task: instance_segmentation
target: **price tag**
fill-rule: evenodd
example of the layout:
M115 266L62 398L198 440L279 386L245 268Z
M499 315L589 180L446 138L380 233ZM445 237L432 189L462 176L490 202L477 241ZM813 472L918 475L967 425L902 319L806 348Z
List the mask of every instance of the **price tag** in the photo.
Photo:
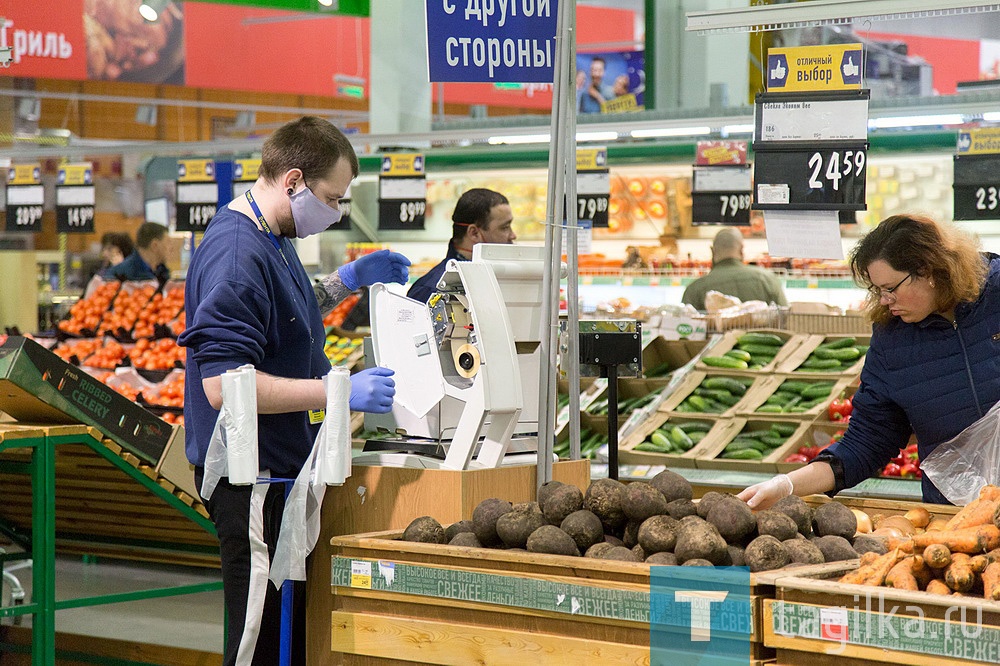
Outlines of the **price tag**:
M216 183L192 183L178 182L176 192L176 231L185 232L200 232L205 230L217 210L218 204L218 188Z
M577 220L591 220L593 228L609 228L608 212L610 195L610 180L606 147L577 149Z
M789 143L780 144L776 147L755 147L754 180L754 207L758 209L821 210L866 210L866 190L867 142L844 143L824 144L820 147ZM786 192L783 197L771 196L778 191Z
M379 200L379 229L424 229L426 206L426 200Z
M692 224L696 226L715 224L735 226L750 226L751 192L717 192L713 193L692 193Z
M954 157L954 180L953 191L955 220L989 220L1000 219L1000 154L978 154L965 155L961 154Z
M396 230L424 229L426 209L426 179L424 173L424 160L421 154L394 154L383 157L379 185L379 229Z
M94 229L95 198L94 187L90 185L75 185L56 188L56 212L57 232L62 233L92 233Z
M44 195L44 187L40 185L12 185L7 188L6 224L5 229L10 232L32 233L41 231L41 222L43 213Z
M372 563L368 561L351 561L351 579L350 586L354 588L372 589Z
M863 141L867 139L869 94L868 89L850 92L770 93L759 93L755 99L755 109L754 150L760 142L807 141Z

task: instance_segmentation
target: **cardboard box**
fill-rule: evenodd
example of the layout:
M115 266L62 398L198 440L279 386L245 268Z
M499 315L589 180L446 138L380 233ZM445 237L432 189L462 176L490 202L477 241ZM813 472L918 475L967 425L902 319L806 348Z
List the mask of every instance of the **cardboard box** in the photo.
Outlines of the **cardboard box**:
M853 365L844 367L833 371L826 371L806 368L799 370L800 366L806 361L818 346L838 340L849 338L854 340L857 345L869 346L871 335L812 335L799 346L777 369L780 373L793 373L797 376L810 375L820 377L827 376L855 376L860 374L864 364L865 355L861 356Z
M193 465L187 461L185 450L185 431L183 426L174 426L174 430L161 458L155 468L156 474L166 479L193 498L200 498L199 490L195 485Z
M749 376L745 373L741 374L735 371L714 370L710 372L694 371L687 374L676 388L661 404L659 411L668 412L673 412L707 379L715 377L725 377L743 382L750 380L753 382L747 389L739 402L720 413L706 413L718 417L731 417L736 415L742 403L748 399L758 387L763 378ZM684 414L693 414L690 412L677 412Z
M665 378L671 373L683 367L695 358L706 346L705 340L671 340L661 336L653 338L642 350L643 377L653 370L665 368L667 372L663 374L658 374L658 378Z
M31 340L20 336L10 336L0 348L0 409L18 420L49 423L81 423L96 427L106 436L153 467L158 464L173 434L171 426L76 367L69 364Z
M689 316L662 315L657 330L660 336L667 340L679 340L704 341L707 334L705 319Z
M759 374L772 372L782 363L804 342L808 340L810 336L804 335L796 335L790 331L778 329L737 329L726 332L721 339L697 361L696 368L703 371L720 370L720 368L706 364L703 358L722 356L736 347L741 336L748 333L773 334L786 341L778 350L773 360L757 370L734 370L734 372L744 372Z
M792 440L799 439L808 427L808 423L789 419L751 417L732 419L732 427L726 431L726 437L715 440L698 453L695 466L700 469L715 469L770 473L777 473L777 462L789 454L782 452L788 449ZM773 450L761 460L740 460L719 458L725 448L736 436L745 431L767 429L774 423L783 423L795 427L793 434L788 437L782 445Z
M696 468L696 458L704 448L713 446L714 442L724 438L728 441L727 432L732 426L732 420L709 416L695 416L684 414L673 414L658 412L645 422L622 442L619 459L622 464L663 465L676 468ZM713 424L707 435L691 449L683 454L671 454L634 450L637 446L647 439L657 428L691 422L693 421L705 422Z
M826 417L828 405L834 398L847 393L853 394L852 379L836 375L822 379L811 376L804 377L800 374L775 374L763 379L758 388L753 395L743 401L739 405L738 415L747 417L752 416L767 416L811 421ZM803 412L761 413L756 411L787 381L793 381L807 383L832 382L833 386L824 400L813 407Z

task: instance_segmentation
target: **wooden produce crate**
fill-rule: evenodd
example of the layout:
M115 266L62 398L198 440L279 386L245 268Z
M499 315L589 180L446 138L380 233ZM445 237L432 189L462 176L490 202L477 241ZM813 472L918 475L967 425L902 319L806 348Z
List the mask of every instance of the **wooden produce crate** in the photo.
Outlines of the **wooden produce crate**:
M705 356L713 357L722 356L727 352L737 347L739 338L744 335L750 333L773 334L786 341L778 350L773 360L757 370L732 370L737 373L742 372L754 374L770 373L792 355L797 348L812 337L807 335L798 335L786 330L764 328L766 329L737 329L726 332L720 341L711 348L695 365L696 369L707 372L726 369L707 364L704 360Z
M671 373L684 366L698 355L706 345L706 340L668 340L660 335L650 341L642 350L642 362L643 376L649 378L667 378ZM657 373L652 376L648 373Z
M657 412L624 440L621 443L619 458L620 464L659 465L676 468L696 468L696 459L703 448L713 446L713 442L722 439L728 439L727 434L732 426L733 420L707 416L700 417L684 414ZM659 427L686 423L692 421L699 421L713 423L709 433L695 446L683 454L671 454L634 450L637 446L647 439Z
M604 393L607 385L607 379L581 378L579 390L580 400L581 414ZM556 416L555 427L555 432L557 436L563 435L568 425L570 418L569 403L560 408ZM569 395L569 384L567 380L559 379L556 384L559 395Z
M812 335L806 340L777 368L778 372L792 374L801 377L812 376L817 377L854 376L859 375L863 367L866 353L850 366L845 366L832 371L826 371L814 369L799 369L802 363L806 361L815 349L821 345L835 341L850 338L858 345L869 346L871 335Z
M854 395L859 388L860 378L856 376L849 378L846 386L837 395L837 397L853 398ZM816 422L826 424L836 424L837 422L830 419L828 410L824 409L817 416Z
M831 401L842 394L853 395L856 385L855 378L839 376L835 376L824 378L809 377L805 378L798 374L775 374L764 379L753 393L738 404L738 416L769 416L784 418L800 419L810 421L825 418L827 414L827 409ZM763 406L772 395L779 390L786 381L790 381L806 383L832 382L833 386L824 401L803 412L789 412L775 413L757 412L759 408Z
M787 456L791 441L800 437L810 424L804 421L762 416L758 417L738 418L732 419L732 425L725 431L725 436L712 441L698 452L696 459L696 467L700 469L712 469L772 473L777 473L777 462ZM742 432L769 428L773 423L779 423L794 429L783 444L774 449L761 460L744 460L720 458L727 445Z
M790 311L787 315L786 320L788 329L796 333L817 334L827 335L831 334L870 335L872 328L871 322L866 319L864 315L856 311L852 311L845 314L807 313Z
M333 609L330 617L333 649L338 651L334 664L442 664L446 665L531 663L539 666L573 664L649 664L650 568L644 564L509 551L402 542L399 531L333 538L331 558ZM774 655L762 644L761 614L764 595L773 594L773 583L759 584L751 577L751 641L748 663L758 664Z
M845 430L846 426L832 422L814 422L805 429L797 431L796 435L787 442L783 456L776 463L778 472L785 473L801 467L805 464L784 462L784 458L791 454L797 452L802 446L825 446L829 444L832 437L838 432Z
M840 583L836 579L858 567L857 559L843 563L839 571L803 567L775 580L775 598L763 602L764 643L777 650L778 663L795 665L883 663L920 665L1000 663L1000 604L969 596L953 596Z
M706 415L724 418L734 416L738 413L742 402L746 401L751 394L759 388L763 378L750 376L745 372L741 374L735 371L714 370L710 372L694 371L688 373L667 398L661 404L659 411L666 412L675 412L681 404L699 388L703 382L711 378L728 378L742 383L752 381L744 394L736 404L719 413L695 412L677 412L686 415Z

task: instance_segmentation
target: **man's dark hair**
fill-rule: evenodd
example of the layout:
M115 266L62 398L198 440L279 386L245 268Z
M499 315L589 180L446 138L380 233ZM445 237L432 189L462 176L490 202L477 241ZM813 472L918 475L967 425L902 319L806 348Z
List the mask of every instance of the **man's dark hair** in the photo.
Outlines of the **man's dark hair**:
M606 65L606 60L600 56L596 56L592 58L591 63L596 62L601 62L601 63Z
M123 257L127 257L132 253L134 246L130 236L126 233L122 232L107 232L101 236L101 245L102 249L109 246L113 246L119 249Z
M488 227L491 211L495 206L509 204L508 199L501 193L484 188L474 188L463 193L456 204L452 217L453 223L453 239L458 240L464 238L468 228L474 225L485 231Z
M153 222L146 222L139 227L136 239L136 244L139 248L148 249L150 245L154 241L167 235L167 228L160 224Z
M262 159L259 174L266 181L275 182L291 169L300 169L307 183L325 178L341 158L348 159L354 177L358 176L360 169L358 159L352 146L344 134L330 122L313 116L305 116L297 120L287 123L274 132L265 142L262 149Z

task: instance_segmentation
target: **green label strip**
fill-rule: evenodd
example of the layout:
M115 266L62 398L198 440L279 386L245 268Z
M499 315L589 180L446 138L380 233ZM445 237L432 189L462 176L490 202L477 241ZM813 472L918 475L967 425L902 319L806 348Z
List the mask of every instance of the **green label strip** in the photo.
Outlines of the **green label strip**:
M777 634L785 637L824 640L831 642L831 654L835 654L837 644L863 646L990 663L1000 663L1000 627L983 624L982 612L970 608L954 607L945 620L924 617L920 606L881 598L874 595L860 600L857 607L826 607L778 601L772 603L772 629ZM914 614L906 616L894 614L902 611Z
M473 572L389 562L339 557L332 560L332 583L334 587L358 588L464 601L485 603L599 618L649 623L650 597L648 592L621 590L554 582L523 577Z

